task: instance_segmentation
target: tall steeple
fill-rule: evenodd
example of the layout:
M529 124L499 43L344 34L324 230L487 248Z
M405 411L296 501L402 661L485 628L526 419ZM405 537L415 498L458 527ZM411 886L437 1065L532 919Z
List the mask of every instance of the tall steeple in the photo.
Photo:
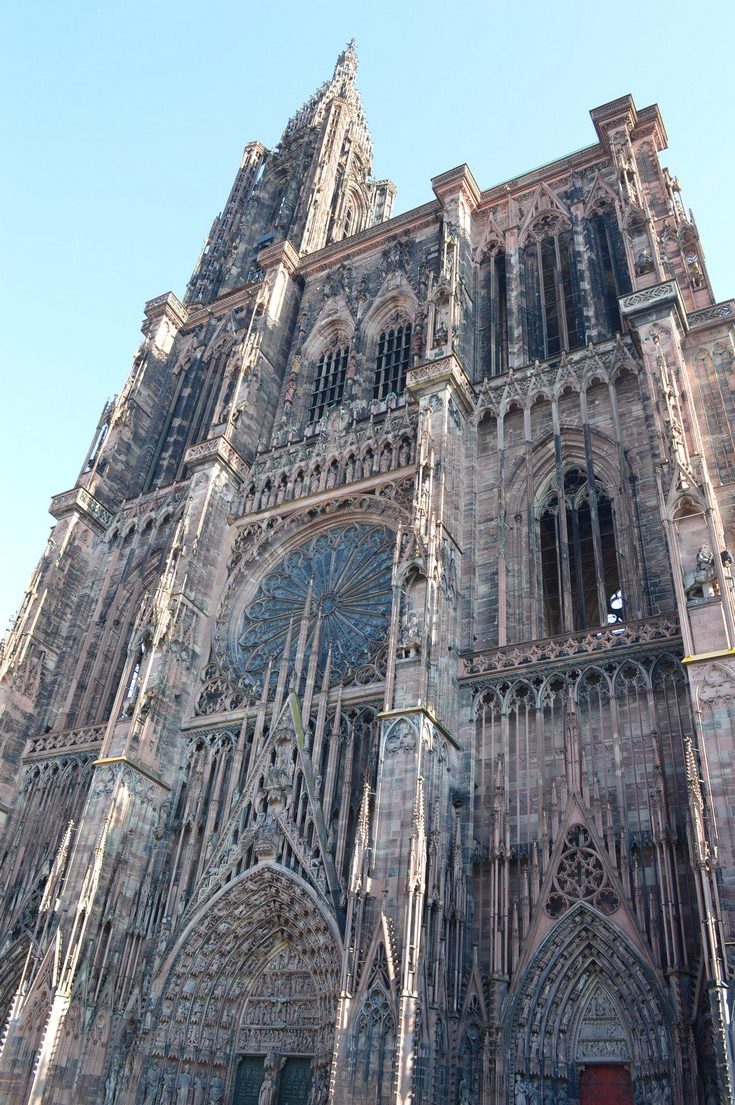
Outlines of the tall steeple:
M258 142L248 143L224 212L215 219L208 239L187 290L186 302L210 302L221 294L260 277L257 256L264 247L287 238L296 251L302 254L312 252L390 217L395 188L392 182L371 180L372 142L356 83L358 63L354 39L339 54L332 77L320 87L288 122L277 146L271 151Z

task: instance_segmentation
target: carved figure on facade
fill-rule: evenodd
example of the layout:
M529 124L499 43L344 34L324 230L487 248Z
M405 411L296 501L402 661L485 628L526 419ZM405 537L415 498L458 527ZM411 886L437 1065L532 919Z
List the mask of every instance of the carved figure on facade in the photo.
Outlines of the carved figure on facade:
M702 601L714 597L718 592L718 588L714 554L707 544L702 544L697 551L695 559L695 568L688 572L684 573L684 589L688 602Z

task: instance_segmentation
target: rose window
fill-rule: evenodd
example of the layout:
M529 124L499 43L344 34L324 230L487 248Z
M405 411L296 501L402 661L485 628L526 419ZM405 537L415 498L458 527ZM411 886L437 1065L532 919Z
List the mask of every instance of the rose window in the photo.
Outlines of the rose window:
M346 681L371 664L376 664L386 645L392 606L392 566L395 535L386 528L359 523L327 529L289 554L260 584L256 594L243 613L235 640L236 663L247 685L261 684L269 661L273 661L270 679L277 679L279 662L289 640L289 662L293 665L311 586L304 665L306 671L315 643L317 650L317 675L321 679L331 649L331 682Z
M545 903L545 910L552 917L559 917L577 901L586 901L607 916L617 911L620 904L617 894L610 885L601 859L594 845L589 831L583 825L573 825L567 831L563 850L553 881L553 887Z

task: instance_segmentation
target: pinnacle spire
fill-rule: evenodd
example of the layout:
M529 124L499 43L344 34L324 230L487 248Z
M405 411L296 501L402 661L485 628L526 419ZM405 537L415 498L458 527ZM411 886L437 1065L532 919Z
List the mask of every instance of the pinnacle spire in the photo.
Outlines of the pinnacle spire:
M356 40L352 38L338 57L335 67L333 80L337 80L341 78L354 81L357 73L358 65L358 61L356 45Z

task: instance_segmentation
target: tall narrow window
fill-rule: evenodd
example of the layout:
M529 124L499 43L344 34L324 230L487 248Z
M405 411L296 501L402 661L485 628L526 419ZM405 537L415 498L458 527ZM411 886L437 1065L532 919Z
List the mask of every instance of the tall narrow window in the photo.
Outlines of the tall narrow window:
M577 469L565 474L562 503L555 488L547 500L539 520L541 565L545 626L548 635L570 630L591 628L621 621L623 605L618 569L612 503L604 490L597 483L591 491L586 477Z
M319 420L328 408L341 400L344 391L349 351L347 346L340 348L336 348L322 354L317 364L316 378L309 411L309 421L313 422Z
M605 333L608 337L621 330L621 324L618 306L618 297L631 291L631 286L622 238L613 211L605 210L592 216L588 223L592 250L596 263Z
M401 395L405 389L407 371L410 363L411 333L412 328L410 323L405 323L382 333L379 338L373 390L373 398L384 399L391 393Z
M148 639L144 637L140 642L137 648L135 656L135 662L130 674L121 716L124 717L130 716L137 700L143 666L148 652L149 644Z
M559 220L548 216L536 223L535 236L524 248L523 267L527 307L526 329L528 355L530 359L553 357L562 351L576 348L584 343L585 338L572 234Z
M484 281L487 325L487 364L486 373L493 376L503 374L508 368L508 323L507 300L506 261L505 253L501 249L488 259L484 268L487 274Z

